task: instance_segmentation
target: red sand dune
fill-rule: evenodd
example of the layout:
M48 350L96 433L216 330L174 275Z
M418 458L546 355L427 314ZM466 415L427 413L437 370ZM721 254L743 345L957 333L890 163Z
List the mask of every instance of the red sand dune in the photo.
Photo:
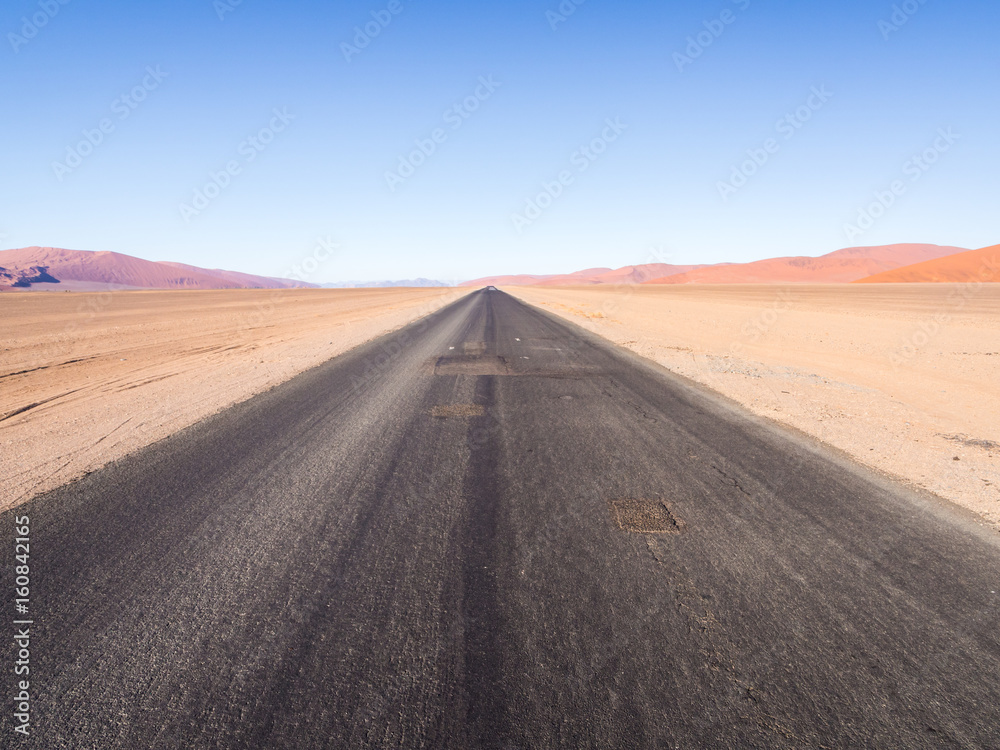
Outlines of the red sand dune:
M154 262L115 252L98 252L67 250L56 248L30 247L0 251L0 287L12 287L19 279L29 282L38 277L36 270L43 269L48 276L60 281L83 282L90 284L138 288L183 289L283 288L315 286L294 281L270 278L219 270L212 270L168 262ZM41 287L34 281L31 288L59 289L58 285L50 282Z
M859 280L855 283L908 283L931 282L1000 282L1000 244L979 249L959 253L906 266L876 274Z
M170 267L184 272L206 274L235 284L237 288L285 288L318 286L286 279L264 277L240 272L221 269L203 269L195 266L169 261L160 261L156 264Z
M525 274L487 277L461 283L461 286L513 285L527 286L532 285L554 286L567 285L619 284L642 283L650 279L684 272L704 267L695 265L676 266L662 263L647 264L626 266L618 269L602 268L591 268L567 274L545 275L533 275Z
M643 283L651 279L660 278L691 271L706 266L690 265L678 266L660 263L647 264L628 266L613 270L607 269L598 269L602 273L582 272L575 274L555 276L544 280L538 285L605 284L634 284Z
M463 282L459 285L465 287L470 286L481 287L486 286L509 285L516 285L521 286L537 284L551 276L521 274L519 275L504 275L487 277Z
M629 266L613 270L604 268L588 269L570 274L536 275L525 274L488 277L465 282L461 286L512 285L545 286L652 283L675 284L703 283L707 284L754 283L844 283L856 281L878 273L929 260L965 252L966 248L925 244L897 244L882 246L845 248L819 257L800 256L769 259L742 264L724 263L709 265L674 265L658 263Z
M843 283L855 281L880 272L897 268L918 262L963 252L964 248L923 244L896 244L884 246L845 248L819 257L789 257L768 259L749 263L718 265L652 280L646 283L679 284L786 283Z
M601 273L610 272L611 268L594 268L575 272L571 274L550 275L524 274L502 275L487 277L463 282L458 286L485 286L501 284L510 285L531 285L540 284L554 278L570 278L577 279L576 283L583 283L580 279Z

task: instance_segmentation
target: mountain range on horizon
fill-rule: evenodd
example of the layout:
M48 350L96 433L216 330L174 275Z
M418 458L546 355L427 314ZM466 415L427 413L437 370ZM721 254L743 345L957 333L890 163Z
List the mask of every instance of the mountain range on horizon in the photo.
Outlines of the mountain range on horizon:
M966 248L928 244L905 243L880 246L868 246L844 248L818 257L798 256L773 258L746 263L714 266L664 278L655 279L650 283L682 284L699 283L849 283L879 273L931 259L941 258L966 251Z
M644 283L659 277L664 277L708 267L704 265L675 265L663 263L648 263L650 264L630 265L615 269L604 267L587 269L565 274L543 275L522 274L486 277L461 283L460 286L493 285L500 283L508 285L533 285L550 286L590 284L616 284L620 283L633 284Z
M902 243L892 245L844 248L821 256L794 256L766 259L744 263L723 263L695 266L674 265L658 263L630 266L615 270L600 268L559 275L522 275L492 276L464 282L462 286L507 285L590 285L612 283L643 284L693 284L782 283L847 283L861 280L873 275L918 263L966 252L968 248L912 243Z
M151 261L112 251L85 251L33 246L0 251L0 289L27 288L37 290L102 291L106 289L227 289L252 288L276 289L316 287L317 285L293 280L267 277L220 269L209 269L168 261Z
M929 244L905 243L891 245L845 248L816 257L798 256L765 259L751 262L686 265L655 263L625 266L617 269L602 267L551 275L523 274L491 276L464 282L459 286L574 286L631 284L732 284L859 283L1000 281L1000 245L975 250ZM348 282L317 284L219 269L210 269L169 261L154 262L121 253L68 250L38 246L0 251L0 290L22 289L43 290L100 291L107 289L228 289L443 287L451 284L424 278L395 281Z
M374 281L351 281L319 284L323 288L377 288L408 287L412 288L449 287L454 285L436 280L423 278L394 281L390 280Z

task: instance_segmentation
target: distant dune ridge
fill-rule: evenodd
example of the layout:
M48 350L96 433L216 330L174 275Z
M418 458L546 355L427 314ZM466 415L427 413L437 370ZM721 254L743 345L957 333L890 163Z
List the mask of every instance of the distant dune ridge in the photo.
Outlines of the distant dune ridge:
M1000 282L1000 244L959 253L917 263L886 271L861 279L856 283L899 283L944 282L956 283L981 282Z
M878 273L919 262L964 252L965 248L924 244L896 244L883 246L846 248L817 257L802 256L767 259L749 263L717 265L652 280L646 283L672 284L793 283L844 283L856 281Z
M545 286L643 283L653 278L670 276L706 267L702 265L674 265L661 263L631 265L616 269L602 267L587 269L566 274L544 275L521 274L486 277L465 282L460 286L515 285L540 285Z
M420 278L395 281L391 280L371 281L352 281L329 283L319 285L324 288L394 288L398 287L415 288L431 288L448 287L453 286L453 284L427 278Z
M661 263L630 265L615 269L600 267L563 274L522 274L490 276L461 283L462 287L503 286L584 286L634 284L722 284L871 283L1000 281L1000 245L974 250L950 246L911 243L841 249L818 257L800 256L765 259L748 263L723 263L708 265L676 265ZM294 280L266 277L219 269L207 269L175 262L154 262L115 252L93 252L44 247L31 247L0 251L0 291L14 289L96 291L111 288L140 289L270 289L328 287L412 287L451 286L440 281L421 278L403 281L345 282L319 285Z
M461 286L561 286L617 284L703 284L789 283L845 283L857 281L879 273L921 262L967 252L966 248L913 243L878 246L845 248L818 257L800 256L767 259L748 263L723 263L707 265L676 265L657 263L628 266L619 269L595 268L559 275L535 275L525 274L492 276L465 282Z
M23 287L53 289L67 288L74 289L88 288L97 289L116 287L133 288L174 289L301 288L315 285L297 281L264 277L217 269L208 269L172 262L154 262L115 252L94 252L42 247L29 247L0 251L0 288ZM58 285L67 282L63 288Z

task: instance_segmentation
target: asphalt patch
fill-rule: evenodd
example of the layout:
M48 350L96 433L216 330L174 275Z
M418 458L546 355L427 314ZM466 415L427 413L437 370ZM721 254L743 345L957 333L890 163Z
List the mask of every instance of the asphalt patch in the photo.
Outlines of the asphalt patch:
M676 534L681 533L684 527L684 522L677 518L665 502L660 500L622 499L608 500L608 505L613 519L622 530L632 533L661 533Z
M507 375L509 371L506 359L498 356L461 355L439 357L435 363L434 371L436 375Z

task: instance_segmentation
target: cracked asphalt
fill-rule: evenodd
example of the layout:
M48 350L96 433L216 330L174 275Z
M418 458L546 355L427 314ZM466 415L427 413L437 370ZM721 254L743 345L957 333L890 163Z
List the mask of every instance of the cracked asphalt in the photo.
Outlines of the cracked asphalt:
M0 747L163 748L1000 747L1000 545L997 534L945 502L910 491L612 345L496 290L480 290L400 331L361 347L1 517L10 541L15 515L30 515L32 532L32 736L25 741L12 733L10 705L0 718ZM13 591L13 566L3 565L0 587ZM6 664L4 690L14 694L13 668Z

